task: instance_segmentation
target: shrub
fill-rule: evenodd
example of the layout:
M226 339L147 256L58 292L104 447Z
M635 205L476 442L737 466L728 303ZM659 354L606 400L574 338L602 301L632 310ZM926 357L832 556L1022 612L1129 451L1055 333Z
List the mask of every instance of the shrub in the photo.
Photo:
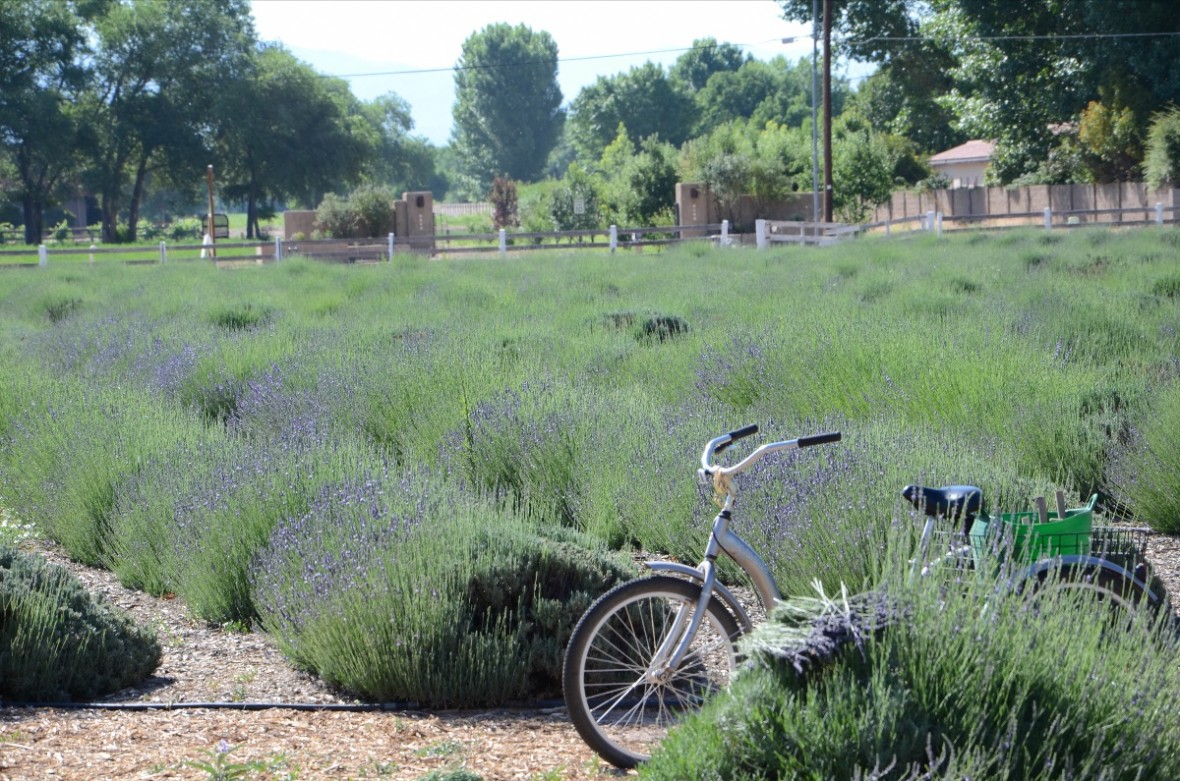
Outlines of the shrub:
M73 575L63 568L45 563L41 558L0 547L0 695L15 700L38 701L63 701L86 700L113 692L142 681L158 667L163 654L154 633L136 627L130 618L122 611L99 598L94 600Z
M385 236L394 231L395 221L393 204L396 198L390 188L366 185L359 188L345 199L331 192L326 195L317 210L316 219L316 229L331 238L365 238Z
M243 304L224 306L214 311L210 316L211 322L220 327L232 331L241 331L259 327L269 322L273 316L273 311L265 305L257 305L247 302Z
M1180 533L1180 386L1173 385L1170 389L1160 394L1153 409L1139 429L1130 453L1125 458L1125 475L1121 489L1131 499L1137 516L1157 530L1169 534Z
M357 230L356 237L360 238L383 237L395 231L395 222L394 203L396 197L390 188L371 185L364 185L353 192L348 199L348 205L356 214Z
M193 218L183 218L175 221L169 225L166 231L168 239L176 242L189 241L187 240L198 241L202 238L203 229L202 223L199 219Z
M633 572L625 561L608 555L576 531L544 531L415 474L401 477L375 476L342 482L320 494L305 515L287 517L277 525L254 570L254 592L264 626L296 663L359 696L380 701L411 701L433 706L466 707L554 695L559 691L561 650L578 616L596 595Z
M1180 299L1180 274L1171 274L1156 280L1152 287L1152 293L1155 295L1172 299Z
M1155 114L1149 128L1145 157L1143 164L1145 177L1152 187L1158 187L1165 182L1175 182L1180 180L1180 107L1173 107Z
M47 382L41 386L41 398L22 398L23 406L12 422L12 435L1 454L0 474L10 508L22 518L33 521L48 536L60 542L73 559L95 565L105 562L109 539L110 514L122 482L202 428L193 418L161 406L141 390L127 387L101 387L75 382Z
M342 480L345 474L362 473L374 465L365 462L365 455L350 438L337 442L313 442L301 432L290 432L270 440L228 448L226 455L194 454L198 469L189 494L177 496L172 511L172 525L166 529L165 563L177 591L196 616L217 624L232 621L251 624L258 616L250 585L250 569L275 527L283 518L302 516L321 487Z
M651 340L663 342L689 333L689 324L682 318L674 315L654 314L643 321L640 331L641 338Z
M1109 606L1063 594L1038 598L1036 611L1021 595L998 596L994 577L965 577L954 583L955 598L947 599L945 583L928 577L915 589L893 584L905 598L905 616L871 632L853 622L837 621L843 652L803 654L808 662L826 655L827 665L803 664L790 648L803 633L772 620L745 641L754 652L753 669L741 672L733 686L672 734L640 774L649 779L844 778L909 779L1017 778L1026 779L1097 778L1173 778L1180 770L1172 697L1177 682L1172 631L1142 619L1119 631L1104 632ZM857 609L852 600L831 599L829 622ZM781 653L766 653L761 649L790 639Z
M517 227L519 223L516 183L505 176L498 176L493 179L491 190L488 195L488 199L493 206L493 226L496 230L507 228Z
M333 193L328 193L324 197L316 211L315 232L321 233L330 237L343 238L355 236L359 225L358 216L350 207L346 199Z
M581 487L577 463L586 428L584 417L568 407L552 408L550 401L555 391L547 384L526 384L519 391L509 390L477 405L471 412L462 430L449 435L448 449L472 485L485 496L517 513L540 521L569 525L575 525L574 506Z

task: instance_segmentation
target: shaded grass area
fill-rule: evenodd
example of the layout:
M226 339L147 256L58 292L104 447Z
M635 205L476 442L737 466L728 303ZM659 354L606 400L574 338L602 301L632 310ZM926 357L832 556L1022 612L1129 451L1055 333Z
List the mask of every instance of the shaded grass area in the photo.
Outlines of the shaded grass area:
M1020 508L1060 487L1079 501L1097 490L1106 503L1166 529L1175 526L1173 447L1180 303L1171 292L1174 231L1147 229L1130 233L1004 234L859 241L832 248L716 251L700 245L628 257L543 250L523 258L436 263L405 256L377 266L344 267L299 260L226 272L204 265L50 267L0 278L0 492L6 505L84 560L109 566L129 586L180 594L206 620L250 622L271 632L297 663L366 696L457 704L499 701L547 692L564 632L589 598L630 571L626 552L640 550L693 560L703 547L709 512L694 482L695 461L706 438L757 421L769 439L840 428L845 442L762 464L743 482L738 527L767 558L787 593L872 583L881 546L911 521L894 499L904 484L975 483L996 509ZM545 571L570 580L566 590L547 589ZM462 674L439 660L469 658ZM496 596L485 603L471 598L473 588Z

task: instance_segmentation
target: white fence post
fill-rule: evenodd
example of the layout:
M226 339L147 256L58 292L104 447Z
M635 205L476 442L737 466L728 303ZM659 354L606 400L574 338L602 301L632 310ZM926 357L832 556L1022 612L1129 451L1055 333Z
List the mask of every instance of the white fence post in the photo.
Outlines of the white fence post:
M388 243L389 261L392 262L395 249L395 239L396 241L395 233L392 232L388 234Z
M96 245L92 243L89 248L90 252L89 253L89 263L93 264L95 262L94 257L94 252L96 249Z
M160 263L163 264L167 262L167 257L166 242L162 240L159 244L159 251Z
M276 235L275 240L275 256L276 262L283 260L283 240L281 236Z
M507 246L506 229L502 227L499 231L499 250L501 257L506 257Z
M723 219L721 225L721 237L720 242L721 246L729 246L730 242L729 235L729 219Z
M935 230L936 232L936 236L941 237L943 228L943 212L938 212L935 220L936 226Z
M1163 205L1160 201L1155 204L1155 221L1157 225L1162 225L1164 221L1163 215L1164 209Z
M767 221L764 219L759 219L755 221L756 244L756 248L760 250L766 248L768 244L767 233Z
M1052 228L1052 211L1050 207L1045 207L1044 212L1044 226L1047 230Z
M38 249L39 265L43 267L48 265L48 261L47 248L45 244L41 244Z
M926 215L925 229L932 232L935 228L934 222L935 218L935 211L928 211Z
M613 254L616 252L618 239L617 225L611 224L609 233L610 253Z

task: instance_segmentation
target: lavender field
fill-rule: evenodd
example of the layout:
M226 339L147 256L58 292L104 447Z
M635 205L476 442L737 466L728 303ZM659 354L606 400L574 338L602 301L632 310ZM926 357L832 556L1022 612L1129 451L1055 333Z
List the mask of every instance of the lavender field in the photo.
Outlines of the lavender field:
M634 572L629 553L640 550L693 559L701 549L709 515L695 484L695 459L706 438L753 421L771 438L840 428L845 442L767 464L744 483L738 521L790 593L809 592L812 579L859 588L880 576L881 546L913 523L896 498L908 482L980 484L994 508L1020 507L1061 487L1074 501L1099 491L1105 505L1168 531L1180 530L1180 360L1180 235L1171 228L1130 232L1021 232L888 241L867 239L821 250L788 248L764 252L689 247L638 256L549 251L521 259L430 262L414 258L360 268L299 260L226 272L193 262L153 266L53 266L0 275L0 506L85 561L111 568L127 584L155 593L176 592L204 619L271 633L293 662L365 698L443 705L488 704L554 695L562 643L582 609L611 583Z

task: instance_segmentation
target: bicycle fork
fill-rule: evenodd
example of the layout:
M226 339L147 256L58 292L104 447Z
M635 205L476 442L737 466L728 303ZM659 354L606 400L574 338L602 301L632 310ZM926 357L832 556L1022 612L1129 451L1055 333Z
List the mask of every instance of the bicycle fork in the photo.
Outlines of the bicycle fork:
M671 629L655 653L644 678L648 682L663 682L680 666L699 630L710 600L716 597L732 611L743 632L749 630L751 621L744 608L723 585L717 583L716 559L723 552L732 558L749 576L763 606L768 610L782 597L765 563L743 539L729 529L732 499L730 494L715 519L702 563L695 568L673 563L649 563L651 569L672 571L689 577L700 584L700 595L693 607L683 606L678 609Z
M706 558L698 569L703 574L701 585L701 593L694 607L681 606L677 610L670 630L654 654L644 677L647 683L664 683L680 665L697 633L711 598L716 578L716 569L712 559Z

